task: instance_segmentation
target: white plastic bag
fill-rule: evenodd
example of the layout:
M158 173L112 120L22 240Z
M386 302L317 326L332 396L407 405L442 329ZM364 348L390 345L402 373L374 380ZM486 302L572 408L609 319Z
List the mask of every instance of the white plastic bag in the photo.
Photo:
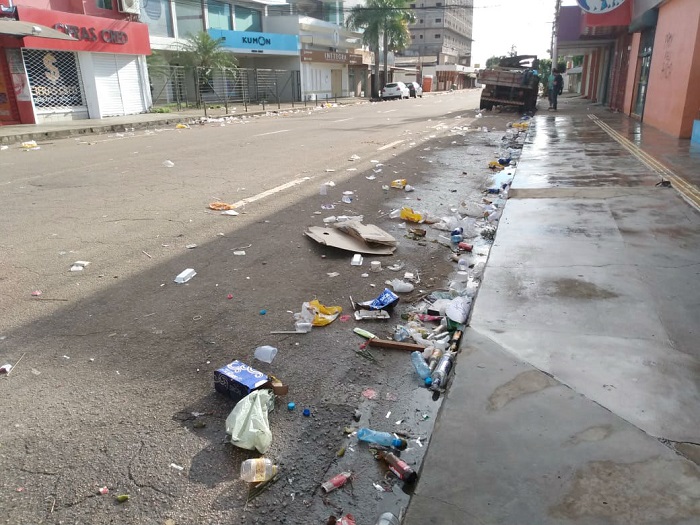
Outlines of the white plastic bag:
M226 420L226 432L231 435L231 443L238 447L250 450L255 449L264 454L271 447L272 435L268 420L268 408L271 404L272 394L269 390L256 390L238 402Z
M451 320L459 324L464 324L467 319L471 305L471 300L467 297L461 296L463 297L457 297L450 302L445 311L447 317Z

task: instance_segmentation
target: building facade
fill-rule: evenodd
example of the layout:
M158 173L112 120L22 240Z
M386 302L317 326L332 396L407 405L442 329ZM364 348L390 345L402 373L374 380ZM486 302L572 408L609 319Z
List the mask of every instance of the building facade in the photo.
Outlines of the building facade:
M583 56L581 70L580 93L584 96L645 122L675 137L690 138L694 127L700 126L700 12L700 0L623 0L616 9L604 14L587 13L577 6L562 7L559 16L557 38L560 55Z
M146 112L151 105L146 68L146 55L151 54L147 26L136 21L135 13L126 12L130 7L115 0L97 0L82 2L59 0L51 3L52 9L42 9L47 3L34 0L21 0L12 6L4 4L0 14L8 22L3 27L8 28L5 33L0 33L0 124L38 124L57 121L125 115ZM15 28L32 27L31 35L23 36Z

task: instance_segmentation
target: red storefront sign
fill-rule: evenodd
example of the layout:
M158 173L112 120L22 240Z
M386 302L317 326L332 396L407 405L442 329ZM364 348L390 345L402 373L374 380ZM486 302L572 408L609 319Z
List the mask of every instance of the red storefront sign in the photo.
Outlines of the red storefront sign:
M151 54L147 25L142 23L49 10L45 10L21 6L17 6L18 18L23 21L32 22L53 28L75 38L75 41L62 40L34 37L24 37L24 47L42 49L113 53L136 55L147 55Z

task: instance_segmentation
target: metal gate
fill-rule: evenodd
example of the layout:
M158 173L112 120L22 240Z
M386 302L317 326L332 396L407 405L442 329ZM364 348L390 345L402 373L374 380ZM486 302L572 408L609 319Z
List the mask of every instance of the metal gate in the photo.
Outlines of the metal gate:
M149 65L148 70L152 101L153 106L174 105L180 112L184 103L187 108L189 104L186 76L186 70L184 66L175 66L167 64Z
M74 52L38 50L24 48L22 51L31 91L33 101L37 115L45 115L57 113L84 113L87 118L87 106L85 102L84 91L77 56Z

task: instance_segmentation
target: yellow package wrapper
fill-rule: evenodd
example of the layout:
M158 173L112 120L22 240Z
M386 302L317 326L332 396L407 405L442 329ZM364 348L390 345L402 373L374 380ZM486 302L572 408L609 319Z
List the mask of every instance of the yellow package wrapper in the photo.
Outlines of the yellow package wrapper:
M321 304L317 299L304 304L302 309L311 312L314 316L312 322L311 320L313 326L325 326L331 323L339 316L342 311L342 307L338 306L333 306L329 307Z
M404 189L407 184L407 179L395 179L397 180L393 180L390 184L392 188L400 189Z
M219 211L232 210L234 209L234 206L230 204L222 202L213 202L208 205L210 209Z
M407 221L419 223L423 218L421 214L416 212L412 208L406 207L401 208L400 217Z

